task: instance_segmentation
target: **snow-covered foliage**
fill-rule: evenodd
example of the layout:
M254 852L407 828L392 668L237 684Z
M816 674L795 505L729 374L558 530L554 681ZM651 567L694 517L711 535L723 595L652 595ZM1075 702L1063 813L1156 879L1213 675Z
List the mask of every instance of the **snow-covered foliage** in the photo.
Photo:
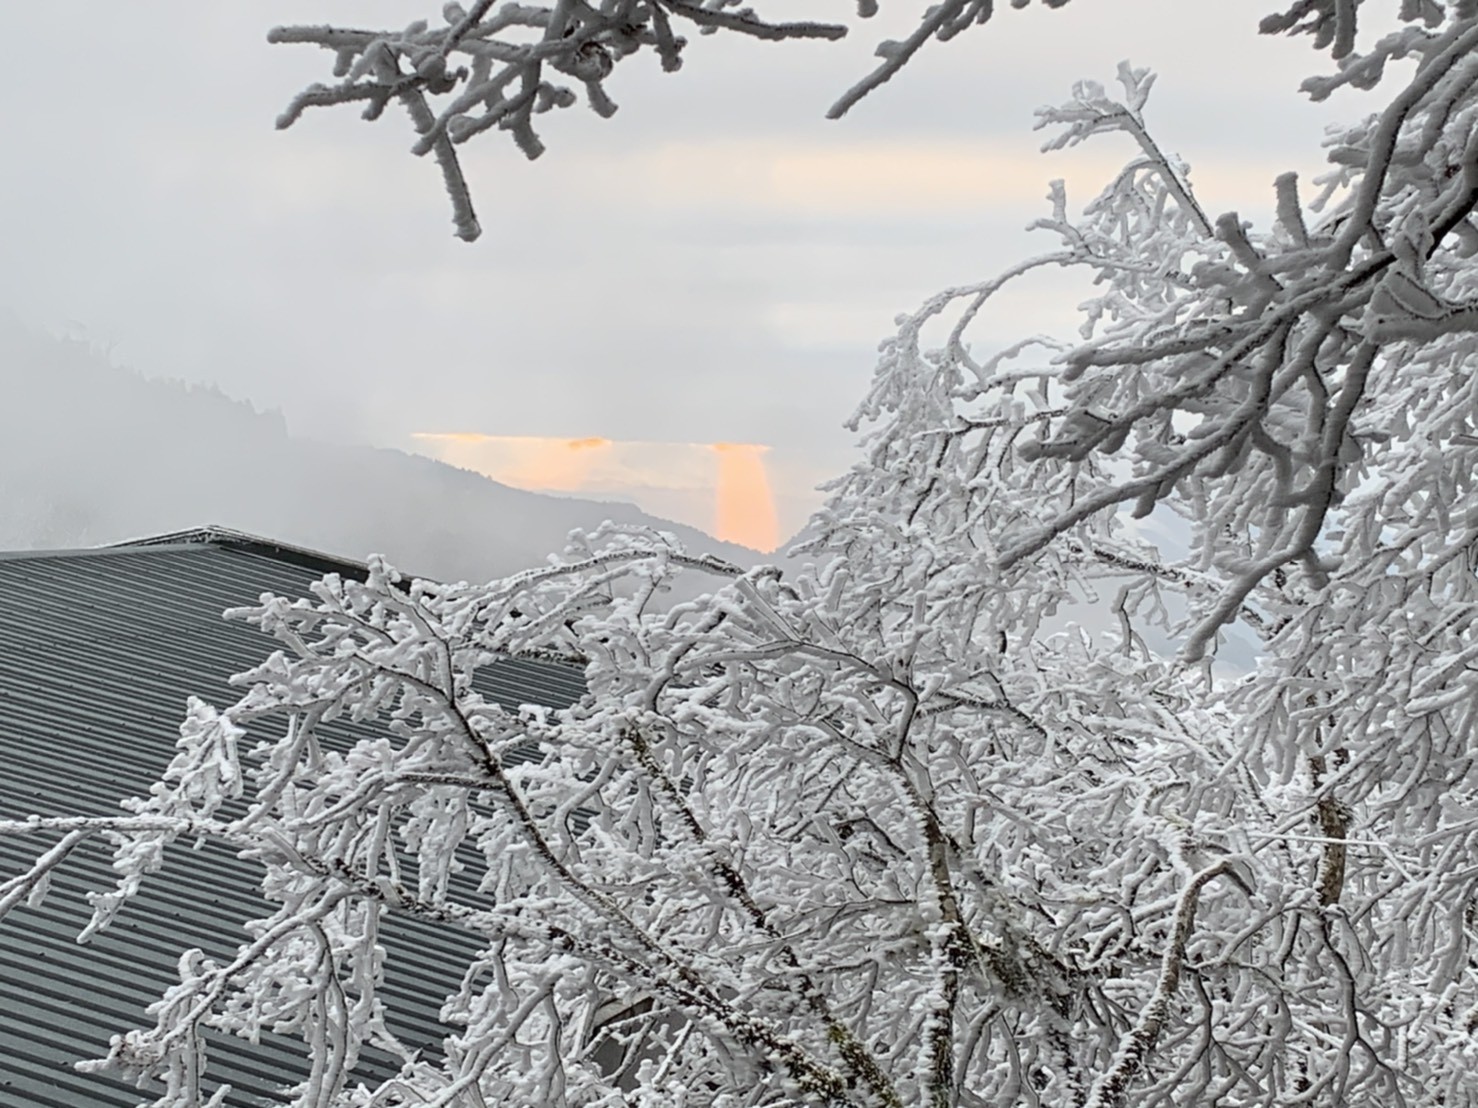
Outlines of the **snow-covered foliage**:
M548 566L479 588L403 581L378 561L366 582L326 579L309 602L270 598L242 614L283 642L231 708L194 707L167 778L124 817L18 821L2 828L67 836L0 891L0 909L42 894L45 875L88 834L115 837L120 888L96 902L104 924L177 837L217 836L260 864L274 910L229 964L188 954L153 1026L117 1039L108 1066L165 1083L160 1108L200 1104L201 1029L298 1031L316 1062L296 1105L427 1105L1434 1106L1478 1104L1478 971L1475 944L1478 466L1473 205L1478 198L1478 4L1404 2L1397 30L1356 52L1352 2L1302 0L1282 21L1333 46L1340 69L1311 90L1404 78L1382 112L1333 136L1321 207L1280 178L1277 225L1266 232L1200 210L1183 165L1154 145L1142 119L1151 77L1124 66L1118 98L1088 82L1041 118L1062 143L1127 131L1143 152L1075 219L1059 187L1042 226L1061 247L995 280L945 292L899 323L857 417L866 455L835 487L798 553L811 569L743 571L616 529L581 537ZM408 1058L401 1077L379 1089L350 1088L345 1075L366 1043L385 1048L377 927L402 912L468 931L483 945L447 1001L445 1055ZM968 328L1012 277L1042 266L1083 266L1100 280L1078 341L1031 340L987 358L971 353ZM501 657L567 658L584 667L590 695L562 714L487 702L472 676ZM1261 659L1251 675L1215 682L1206 661L1231 623L1259 638ZM1182 548L1157 551L1125 510L1178 520ZM320 727L344 715L376 729L349 749L319 742ZM679 573L716 579L704 600L667 605L663 592ZM1117 632L1093 635L1062 624L1089 604L1118 615ZM1179 656L1157 656L1142 633L1158 622L1183 644Z
M522 0L476 0L470 7L448 0L435 21L422 17L403 29L369 29L319 25L278 27L268 35L272 43L313 44L334 53L333 84L316 83L298 93L278 119L279 128L290 127L308 108L361 102L365 119L377 120L393 100L402 104L417 135L412 152L435 156L452 204L456 236L471 242L482 233L457 153L459 144L492 129L508 132L527 158L537 158L545 148L534 127L534 116L578 102L571 85L580 87L591 110L606 118L618 109L605 84L618 63L650 47L667 73L681 68L686 41L677 29L694 26L701 33L734 33L761 40L840 39L849 31L845 23L769 20L739 0L554 0L550 3L527 3ZM901 41L884 41L877 46L878 66L839 98L827 114L835 119L900 70L929 39L946 40L992 17L995 0L944 0L930 6L914 32ZM859 19L876 15L879 0L832 0L840 9L852 5ZM1042 0L1049 7L1060 7L1068 0ZM1031 0L1011 0L1011 7L1026 7Z

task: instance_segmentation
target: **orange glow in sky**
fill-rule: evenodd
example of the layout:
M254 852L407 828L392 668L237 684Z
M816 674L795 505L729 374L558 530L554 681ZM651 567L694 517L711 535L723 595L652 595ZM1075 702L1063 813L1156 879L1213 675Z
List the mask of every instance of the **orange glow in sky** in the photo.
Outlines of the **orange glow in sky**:
M525 440L516 465L505 473L504 481L520 487L572 492L579 491L587 486L589 474L602 453L609 453L612 446L611 440L599 438L585 438L569 440L549 439Z
M776 548L780 540L776 509L763 456L769 448L758 444L615 441L597 437L574 439L452 432L414 434L428 454L452 465L476 471L502 483L528 490L631 498L658 516L683 516L694 525L711 530L716 538L767 552ZM652 503L653 494L665 494L661 503Z
M610 440L599 438L566 439L542 437L500 436L456 432L415 435L418 439L435 441L437 447L436 456L447 463L476 471L510 486L539 491L577 492L589 489L591 472L603 454L609 454L613 445Z
M765 551L774 550L779 544L777 516L763 457L769 447L753 444L716 443L711 446L718 459L718 472L715 502L715 537Z

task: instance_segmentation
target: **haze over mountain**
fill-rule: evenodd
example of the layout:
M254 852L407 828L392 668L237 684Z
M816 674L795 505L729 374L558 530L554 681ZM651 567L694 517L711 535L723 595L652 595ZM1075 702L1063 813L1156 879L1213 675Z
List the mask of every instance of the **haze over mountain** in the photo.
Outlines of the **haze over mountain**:
M608 519L671 531L690 549L751 565L756 552L711 538L695 528L655 518L628 504L549 496L512 488L466 470L392 449L337 445L292 436L280 412L261 412L210 387L155 380L118 367L86 343L32 332L0 312L0 544L0 549L62 548L95 545L212 523L356 559L377 551L414 573L450 580L492 578L540 563L575 528L591 529Z

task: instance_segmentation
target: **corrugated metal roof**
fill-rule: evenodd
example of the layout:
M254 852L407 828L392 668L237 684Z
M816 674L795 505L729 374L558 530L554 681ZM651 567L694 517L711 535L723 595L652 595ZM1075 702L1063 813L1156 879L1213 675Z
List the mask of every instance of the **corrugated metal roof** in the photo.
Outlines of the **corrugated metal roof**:
M260 661L273 645L252 627L219 618L224 609L251 603L264 591L297 596L323 571L352 572L356 564L217 530L205 537L93 551L0 555L0 815L112 813L120 798L144 792L169 760L188 694L224 707L238 698L226 679ZM195 945L214 958L231 954L244 936L240 922L263 914L254 869L219 847L180 852L110 929L82 947L74 939L91 914L83 893L112 886L107 850L99 843L68 860L41 909L17 908L0 927L0 1108L121 1108L139 1103L140 1092L113 1080L75 1072L74 1062L104 1055L110 1035L151 1022L144 1010L173 981L179 953ZM454 968L474 945L468 936L407 919L387 929L387 997L391 1028L405 1044L438 1044L445 1032L436 1019L442 999L455 983ZM236 1090L228 1103L241 1106L275 1103L275 1090L298 1080L304 1071L297 1041L267 1037L259 1046L225 1038L212 1045L212 1072ZM509 660L481 672L478 684L482 694L509 704L568 705L584 691L577 671L549 663ZM37 839L0 839L0 875L15 872L45 846ZM360 1064L365 1078L388 1076L394 1069L386 1058L370 1057Z

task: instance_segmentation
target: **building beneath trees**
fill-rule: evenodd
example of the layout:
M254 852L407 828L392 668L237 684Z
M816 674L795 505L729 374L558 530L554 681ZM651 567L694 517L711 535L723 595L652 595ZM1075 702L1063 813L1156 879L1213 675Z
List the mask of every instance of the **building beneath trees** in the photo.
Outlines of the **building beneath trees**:
M94 550L0 553L0 817L117 814L120 799L145 793L167 763L190 694L224 708L240 696L227 679L261 661L276 645L251 625L222 619L224 609L253 603L264 591L294 597L323 574L364 575L360 564L229 531L207 527ZM214 843L181 852L105 930L81 947L76 938L92 915L85 894L110 890L114 882L107 843L93 839L66 861L40 907L18 905L0 924L0 1108L128 1108L153 1096L112 1078L77 1071L75 1063L106 1055L110 1036L154 1022L145 1010L177 977L179 952L198 947L210 958L229 958L246 937L239 922L268 912L257 892L258 870ZM414 920L397 919L385 927L387 1027L404 1045L436 1053L447 1030L439 1009L474 944L462 933ZM229 1106L268 1105L307 1072L302 1043L285 1034L253 1044L225 1036L211 1043L211 1075L232 1085ZM503 703L566 707L584 691L577 671L550 663L507 659L479 672L479 692ZM0 837L0 898L6 881L57 838L38 836ZM400 1069L388 1054L365 1053L358 1070L372 1085Z

